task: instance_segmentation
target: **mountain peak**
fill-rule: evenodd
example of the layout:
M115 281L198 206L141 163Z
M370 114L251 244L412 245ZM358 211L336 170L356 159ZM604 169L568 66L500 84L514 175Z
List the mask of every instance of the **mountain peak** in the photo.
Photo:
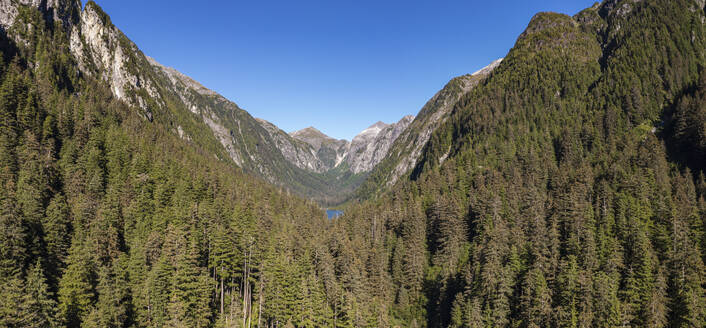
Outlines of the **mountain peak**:
M415 116L413 115L407 115L403 117L400 121L401 122L412 122L415 118Z
M377 122L370 126L369 128L376 127L382 128L388 125L388 124L385 123L381 121L377 121Z
M362 131L356 136L353 138L356 139L369 137L373 137L380 133L385 127L390 126L382 121L378 121Z
M306 141L302 139L316 138L321 139L333 139L319 130L312 126L309 126L309 127L296 131L290 133L291 136L304 141Z
M151 65L159 68L166 73L169 79L173 81L178 80L186 86L194 90L200 94L210 96L218 96L219 94L212 90L205 87L200 83L187 76L174 68L163 65L150 56L145 56L147 60Z
M289 135L295 139L302 141L312 146L317 152L322 146L322 145L338 143L346 141L340 141L333 138L323 133L319 130L311 126L306 128L296 131L290 133Z
M483 68L471 74L473 76L482 75L486 75L493 71L496 67L500 65L504 58L499 58Z

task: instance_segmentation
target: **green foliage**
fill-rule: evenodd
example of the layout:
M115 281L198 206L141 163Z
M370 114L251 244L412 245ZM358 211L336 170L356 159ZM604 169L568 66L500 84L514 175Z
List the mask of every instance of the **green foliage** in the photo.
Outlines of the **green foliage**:
M702 276L704 220L696 205L703 196L694 186L703 174L703 153L700 145L705 34L702 9L687 1L605 1L572 17L550 13L537 14L500 66L480 85L461 96L448 120L434 132L411 176L412 181L402 181L385 194L378 193L395 162L384 162L364 185L363 196L376 195L379 199L348 208L338 223L342 226L360 225L365 228L347 228L348 238L369 240L373 222L386 226L393 287L399 297L391 301L398 308L389 314L408 324L423 321L430 327L580 327L654 327L701 326L704 288L695 293L695 282ZM402 222L413 218L408 209L423 206L427 232L417 231L429 246L416 252L425 260L425 291L410 297L426 304L427 313L417 312L414 318L406 317L399 308L413 306L400 273L406 265L398 254L412 242ZM445 244L452 242L456 253L469 243L468 258L453 262ZM439 203L455 201L460 212L443 211ZM675 269L674 263L690 263L688 270ZM356 258L365 260L367 252L360 251Z
M24 310L21 321L25 327L60 327L56 313L56 303L53 298L46 281L40 261L32 267L28 273L24 293L24 303L22 307Z
M58 311L60 316L69 327L75 327L80 326L81 321L84 320L89 313L91 304L95 301L94 282L94 274L91 269L90 256L85 247L79 241L75 240L72 246L66 262L66 269L62 276L58 286Z
M392 191L378 185L396 164L393 158L383 163L362 192L379 198L349 205L341 218L328 222L316 204L290 195L237 169L217 140L167 96L166 108L150 106L150 120L141 110L116 100L103 81L79 75L67 51L68 39L62 28L42 28L40 13L23 7L19 21L35 23L36 30L17 23L13 30L28 44L3 41L3 53L14 56L0 65L0 311L0 327L262 327L449 327L702 327L706 316L704 285L706 246L703 157L704 41L703 10L693 10L694 1L605 1L573 17L545 13L535 16L499 68L467 94L453 81L446 91L460 97L448 119L435 130L410 178L401 180ZM291 181L305 181L298 190L304 193L339 175L298 177L299 172L279 167ZM243 126L242 146L255 150L257 126ZM233 114L231 125L248 117L240 108L215 107ZM191 142L172 134L174 122L189 130ZM344 176L341 183L352 191L363 176ZM149 64L135 59L130 70ZM430 116L433 103L420 114ZM90 6L108 19L92 1Z

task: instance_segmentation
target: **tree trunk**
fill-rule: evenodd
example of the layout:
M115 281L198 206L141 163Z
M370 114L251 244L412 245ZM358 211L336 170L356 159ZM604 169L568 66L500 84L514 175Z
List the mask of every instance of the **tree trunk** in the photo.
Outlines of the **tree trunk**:
M248 277L249 269L248 265L249 257L246 250L245 263L245 269L243 273L243 286L244 284L243 291L243 315L242 326L246 328L247 310L247 303L249 286Z
M222 273L223 269L221 266L221 274L220 285L221 283L220 290L220 312L221 316L223 315L224 311L224 288L223 271Z
M229 321L233 321L233 310L235 302L234 301L234 294L231 286L230 295L230 308ZM234 279L232 276L231 278L231 285L232 287L234 283Z
M263 286L264 282L263 279L261 279L259 291L259 295L258 314L258 320L257 327L260 328L261 318L261 312L263 300L263 295L264 291ZM259 272L261 272L260 276L262 277L262 271Z
M252 322L252 303L251 299L248 299L248 310L249 308L248 315L248 320L247 327L250 328L251 328Z

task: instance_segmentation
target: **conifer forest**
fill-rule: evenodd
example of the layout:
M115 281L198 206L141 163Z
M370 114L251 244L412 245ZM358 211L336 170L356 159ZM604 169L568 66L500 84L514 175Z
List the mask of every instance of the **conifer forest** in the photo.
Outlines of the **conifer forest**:
M572 16L538 12L499 65L468 89L458 88L444 119L437 122L410 169L390 181L400 152L390 153L364 177L355 175L340 218L328 219L313 194L325 177L292 166L277 149L258 141L264 133L244 111L211 101L227 133L216 134L211 123L190 110L190 103L205 107L212 97L178 87L151 63L94 2L0 0L0 101L0 327L224 327L273 328L296 327L552 327L706 327L706 11L703 0L605 0ZM262 149L261 163L238 161L237 150ZM124 61L104 66L101 54ZM390 149L402 149L408 139L398 138ZM245 141L226 145L222 136ZM413 122L404 133L420 134ZM104 33L91 39L96 23ZM271 167L266 175L256 168Z

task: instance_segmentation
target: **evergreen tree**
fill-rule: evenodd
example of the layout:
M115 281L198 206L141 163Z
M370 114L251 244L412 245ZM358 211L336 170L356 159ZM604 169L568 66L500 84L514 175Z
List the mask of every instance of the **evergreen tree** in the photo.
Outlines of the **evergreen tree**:
M90 261L91 256L87 252L85 246L78 240L74 239L72 243L66 263L66 268L59 282L58 297L58 309L59 315L63 322L69 327L80 327L82 322L89 313L91 304L95 303L94 280L93 273L91 269L92 265Z
M0 326L9 328L20 327L24 327L27 323L23 321L28 314L25 312L23 308L24 289L25 281L18 276L20 275L13 275L15 276L4 277L0 285L0 296L2 297L3 301L0 307Z
M212 292L211 288L212 284L204 269L198 266L198 251L192 241L185 251L177 256L175 260L176 264L173 278L173 290L171 294L168 307L169 318L168 325L175 327L206 327L210 324L211 312L210 304Z
M20 313L21 321L24 327L60 327L56 314L56 304L49 290L41 264L38 261L30 270L27 276L26 283L24 290L24 299Z
M48 269L49 267L48 277L50 277L50 281L58 281L59 274L67 258L71 242L71 226L69 208L65 197L61 194L56 194L51 200L47 206L46 213L42 220L42 229L44 233L43 239L46 246Z
M112 327L119 328L128 326L129 318L129 314L130 294L127 283L127 276L122 259L115 262L112 266L105 266L99 269L96 290L98 297L91 315L99 327Z
M127 83L124 97L116 97L101 73L87 75L72 54L73 18L46 20L67 8L55 8L52 15L28 5L18 5L16 21L0 40L0 208L0 327L395 327L702 327L706 325L706 212L704 167L706 150L706 55L703 3L685 0L617 0L601 2L572 17L553 13L536 14L501 64L490 73L456 78L440 93L453 92L457 97L435 97L419 116L439 117L429 129L429 140L415 154L414 166L391 187L383 180L399 167L384 161L370 176L363 200L346 203L346 215L330 222L323 218L320 206L253 177L229 159L234 147L223 147L222 141L192 109L209 100L194 94L175 94L162 74L121 33L111 34L111 47L121 47L126 72L135 76L137 87ZM256 132L234 108L216 107L213 117L238 120L240 141L259 151L269 146L249 144ZM110 32L118 31L95 3L89 1L84 11L95 12ZM146 91L151 84L159 95Z

